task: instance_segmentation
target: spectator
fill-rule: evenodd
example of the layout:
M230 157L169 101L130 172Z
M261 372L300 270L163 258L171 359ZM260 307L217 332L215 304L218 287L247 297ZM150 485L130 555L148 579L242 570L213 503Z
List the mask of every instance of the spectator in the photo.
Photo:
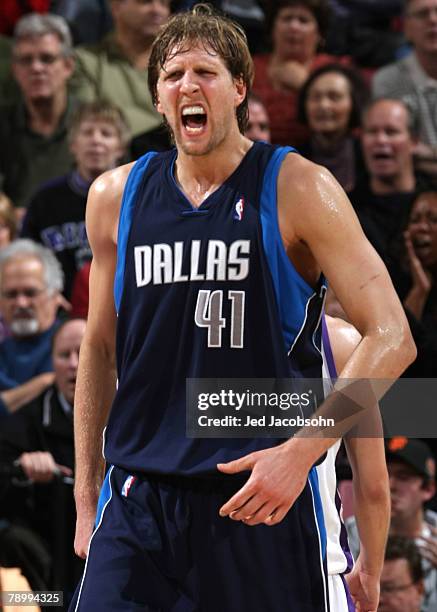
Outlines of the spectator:
M51 12L61 16L66 20L69 26L73 37L74 45L98 43L113 27L112 17L106 0L76 0L72 3L71 0L52 0L51 7Z
M404 376L415 377L437 377L437 294L436 290L437 282L437 192L426 190L418 193L414 201L404 238L405 250L399 261L393 257L390 273L403 303L410 325L417 348L418 354L414 363L407 370Z
M272 44L272 53L254 56L255 75L253 92L260 97L265 105L271 122L271 136L274 144L299 146L308 137L308 130L297 122L297 93L311 72L321 65L335 61L335 58L318 52L322 44L328 27L329 11L327 0L280 0L270 4L267 14L266 25Z
M2 492L1 505L1 518L9 521L14 525L26 526L39 536L51 560L48 588L63 590L65 599L71 594L81 574L83 563L73 552L75 513L72 486L72 478L74 466L73 407L79 350L85 329L85 321L76 319L66 321L59 326L53 337L52 353L54 372L54 383L4 423L0 436L0 460L3 465L19 465L30 486L25 487L22 479L13 479Z
M413 540L400 536L390 536L387 543L384 564L381 577L380 590L380 601L378 612L419 612L423 611L421 604L423 597L423 573L420 561L420 555Z
M149 92L147 80L147 69L151 46L160 26L168 19L170 12L170 0L111 0L110 4L114 23L114 32L105 37L99 45L77 48L77 68L75 76L75 90L79 98L86 101L98 99L108 99L123 110L133 135L149 131L159 126L162 119L155 109Z
M59 300L59 295L63 287L62 269L51 251L29 240L17 240L0 251L0 310L12 335L0 344L0 414L4 415L15 411L38 395L45 388L53 382L53 376L50 349L51 339L57 326L56 316Z
M386 263L388 263L390 250L394 242L399 238L408 218L417 184L413 166L413 153L415 142L408 111L404 103L397 100L384 99L371 103L364 113L362 120L362 144L365 163L369 178L361 180L349 194L352 203L357 212L366 235Z
M309 159L328 168L347 192L354 187L358 176L364 173L364 164L359 141L353 134L353 130L359 127L362 109L367 96L365 85L358 74L351 68L336 64L328 64L316 70L311 74L299 93L298 106L298 118L301 123L309 127L311 134L311 139L298 148L300 153Z
M11 202L5 194L0 192L0 251L10 243L15 238L17 227L14 210ZM4 340L9 334L8 328L7 327L0 311L0 342Z
M124 154L129 137L129 131L121 111L109 102L96 101L79 107L72 119L68 135L71 150L76 162L76 169L66 176L58 178L42 187L31 201L23 223L22 236L40 242L53 251L61 264L65 276L64 295L69 299L75 274L91 257L85 226L85 213L88 191L91 184L100 174L116 166Z
M20 19L15 28L12 61L12 71L21 91L21 99L18 105L8 105L0 109L0 172L4 180L3 189L12 200L15 206L22 207L27 205L32 194L41 183L70 169L72 162L66 137L66 121L72 110L72 102L67 95L67 82L73 70L71 39L68 27L61 17L50 15L29 14Z
M254 141L262 141L271 142L270 125L269 118L265 107L261 100L255 94L249 94L248 101L248 108L249 114L247 127L245 133L246 137Z
M430 510L425 510L425 505L433 496L435 492L435 461L427 444L423 441L399 437L388 440L386 452L390 485L391 503L391 519L389 532L391 536L401 536L415 540L421 554L424 579L424 600L421 612L434 612L437 608L437 513ZM354 556L359 552L359 540L354 517L347 519L346 524L349 535L349 544Z
M437 38L436 34L437 24L437 0L405 0L404 26L406 36L414 48L412 53L394 63L384 67L375 74L373 82L373 93L375 97L389 97L403 99L409 107L418 129L419 142L415 149L417 165L424 171L428 171L437 178Z

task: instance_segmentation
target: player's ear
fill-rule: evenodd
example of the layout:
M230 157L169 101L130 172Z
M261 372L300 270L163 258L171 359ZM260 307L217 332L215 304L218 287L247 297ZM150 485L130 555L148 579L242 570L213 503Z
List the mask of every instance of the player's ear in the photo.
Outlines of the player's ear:
M238 107L245 100L246 96L247 88L245 83L243 79L241 77L239 78L234 79L235 89L235 106Z

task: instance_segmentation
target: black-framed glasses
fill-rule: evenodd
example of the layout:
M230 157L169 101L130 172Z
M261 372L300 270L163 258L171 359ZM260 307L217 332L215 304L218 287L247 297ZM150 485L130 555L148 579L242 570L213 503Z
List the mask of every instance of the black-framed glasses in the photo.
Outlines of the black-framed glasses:
M46 292L46 288L27 288L23 289L14 289L3 291L1 294L4 299L9 300L16 300L19 296L23 296L29 299L36 299L45 292Z
M44 65L48 66L53 64L63 56L61 54L43 53L38 54L33 54L13 55L13 62L21 66L25 67L29 67L36 61L38 61Z

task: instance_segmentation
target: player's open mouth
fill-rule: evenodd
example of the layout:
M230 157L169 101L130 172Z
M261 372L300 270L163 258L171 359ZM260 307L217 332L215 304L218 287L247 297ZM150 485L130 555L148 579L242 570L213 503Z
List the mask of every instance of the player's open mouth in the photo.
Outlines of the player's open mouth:
M194 105L183 108L182 113L182 122L185 129L188 133L195 134L202 132L207 123L207 116L206 112L202 106L198 105Z

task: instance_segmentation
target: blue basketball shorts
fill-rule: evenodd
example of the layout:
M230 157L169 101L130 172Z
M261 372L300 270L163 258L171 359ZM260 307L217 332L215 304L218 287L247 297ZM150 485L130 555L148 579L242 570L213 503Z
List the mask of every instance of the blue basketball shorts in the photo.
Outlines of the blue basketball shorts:
M110 467L100 497L95 530L91 538L85 570L70 607L70 611L95 612L329 612L328 582L326 572L326 546L320 501L311 472L308 484L283 521L275 526L248 526L241 522L219 517L219 509L244 483L244 479L228 476L212 479L202 479L132 474L118 467Z

